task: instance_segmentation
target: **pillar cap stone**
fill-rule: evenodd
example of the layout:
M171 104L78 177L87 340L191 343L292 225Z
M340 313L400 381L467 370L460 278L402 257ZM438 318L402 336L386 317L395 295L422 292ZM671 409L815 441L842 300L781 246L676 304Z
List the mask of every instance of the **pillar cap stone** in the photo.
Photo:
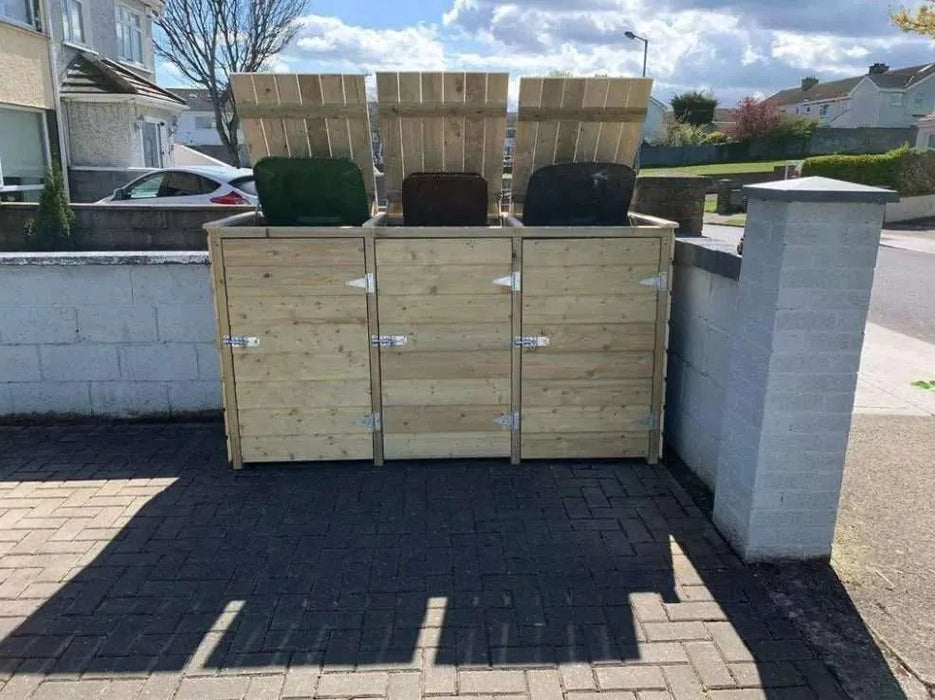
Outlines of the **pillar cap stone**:
M797 202L860 203L877 203L882 204L899 201L900 197L896 191L882 188L868 186L829 178L813 176L745 186L744 193L748 198L772 201Z

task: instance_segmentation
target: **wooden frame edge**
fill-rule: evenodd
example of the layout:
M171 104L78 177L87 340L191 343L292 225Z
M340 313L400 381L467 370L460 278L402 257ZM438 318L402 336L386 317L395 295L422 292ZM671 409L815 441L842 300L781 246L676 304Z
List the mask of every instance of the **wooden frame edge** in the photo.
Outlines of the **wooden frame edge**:
M671 302L672 271L674 248L675 228L669 228L660 235L659 271L664 275L665 285L657 294L657 313L656 336L654 348L655 361L654 368L652 409L653 421L649 434L647 462L652 465L657 464L662 454L667 362L667 351Z
M375 427L373 431L373 461L376 466L384 466L384 448L382 422L383 415L382 400L382 381L380 348L369 342L371 410L375 416L380 416L380 427ZM375 243L374 237L371 233L364 236L365 273L372 275L375 282L373 290L366 293L367 322L369 335L371 339L379 334L378 298L376 292L376 277L377 273Z

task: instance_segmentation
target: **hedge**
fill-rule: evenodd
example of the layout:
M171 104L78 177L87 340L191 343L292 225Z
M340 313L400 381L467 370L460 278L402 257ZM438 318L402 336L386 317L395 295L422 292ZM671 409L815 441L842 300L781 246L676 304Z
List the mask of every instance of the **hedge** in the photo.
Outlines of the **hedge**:
M902 196L911 196L935 194L935 151L922 151L910 150L907 145L884 154L874 155L838 155L811 157L804 161L802 176L822 176L872 186L886 187L897 190Z

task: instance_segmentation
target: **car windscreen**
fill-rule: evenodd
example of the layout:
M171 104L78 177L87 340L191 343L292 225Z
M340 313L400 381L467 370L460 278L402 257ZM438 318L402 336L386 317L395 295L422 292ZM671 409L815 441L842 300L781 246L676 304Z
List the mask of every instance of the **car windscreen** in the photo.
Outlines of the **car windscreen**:
M252 176L247 176L239 178L230 181L229 184L250 195L256 196L257 192L254 177Z

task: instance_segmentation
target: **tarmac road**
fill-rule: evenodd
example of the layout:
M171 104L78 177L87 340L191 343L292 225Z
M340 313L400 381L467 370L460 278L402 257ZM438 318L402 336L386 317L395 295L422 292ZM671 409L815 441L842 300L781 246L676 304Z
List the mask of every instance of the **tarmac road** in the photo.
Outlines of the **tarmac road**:
M871 300L869 321L890 329L935 344L935 254L881 246L879 252Z

